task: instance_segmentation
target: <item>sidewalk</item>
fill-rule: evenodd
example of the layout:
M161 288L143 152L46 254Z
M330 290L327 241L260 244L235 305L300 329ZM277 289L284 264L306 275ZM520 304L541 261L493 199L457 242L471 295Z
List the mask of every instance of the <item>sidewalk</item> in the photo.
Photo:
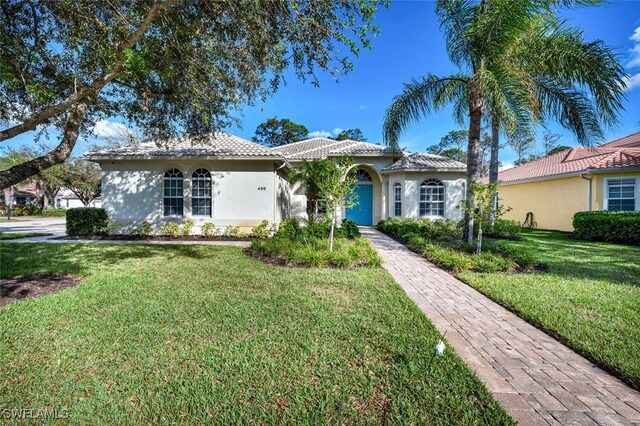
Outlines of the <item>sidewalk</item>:
M640 425L640 394L549 336L389 237L372 228L362 228L362 235L371 241L383 260L383 267L387 269L408 295L435 324L458 354L481 379L509 414L522 425Z

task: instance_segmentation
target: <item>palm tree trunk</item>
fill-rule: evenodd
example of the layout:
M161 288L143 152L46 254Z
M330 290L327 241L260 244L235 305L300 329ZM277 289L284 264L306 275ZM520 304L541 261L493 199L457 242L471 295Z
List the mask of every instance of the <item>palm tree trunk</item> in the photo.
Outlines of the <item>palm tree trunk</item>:
M470 207L474 208L474 202L471 189L473 181L478 181L480 177L479 160L480 148L481 126L483 104L484 100L480 89L472 85L470 89L469 107L470 117L469 137L467 153L467 174L466 197ZM466 211L465 218L464 236L469 242L473 242L473 219L471 213Z
M500 134L500 127L498 119L494 114L491 121L492 127L492 136L490 157L489 176L489 184L497 182L499 170L499 148L500 144L499 140ZM490 208L489 221L490 230L492 231L495 218L494 212ZM492 196L492 205L495 205L498 195L497 193Z

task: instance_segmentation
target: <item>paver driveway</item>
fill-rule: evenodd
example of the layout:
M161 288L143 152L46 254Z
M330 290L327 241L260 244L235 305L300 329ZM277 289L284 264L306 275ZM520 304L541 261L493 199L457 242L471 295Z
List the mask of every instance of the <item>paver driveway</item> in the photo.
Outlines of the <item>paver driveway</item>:
M617 425L640 424L640 394L544 333L392 239L371 228L361 228L362 234L372 242L383 260L383 267L388 270L409 296L435 324L455 350L484 382L511 416L523 425L553 424L572 425Z

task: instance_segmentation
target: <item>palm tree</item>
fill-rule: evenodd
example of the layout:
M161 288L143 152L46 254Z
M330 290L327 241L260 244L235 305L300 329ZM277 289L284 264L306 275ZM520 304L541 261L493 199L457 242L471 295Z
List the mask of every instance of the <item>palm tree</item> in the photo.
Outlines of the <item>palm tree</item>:
M400 133L410 124L447 105L453 104L455 119L462 124L469 116L469 134L467 154L467 201L472 204L471 183L479 178L478 163L482 118L488 112L492 126L493 143L498 144L501 129L508 134L532 132L536 123L555 118L565 127L573 131L581 142L591 144L604 135L600 123L613 124L622 105L625 73L611 52L599 41L592 43L584 42L581 32L568 27L549 11L552 6L559 5L594 4L597 0L558 1L526 0L438 0L436 9L446 38L448 55L462 71L442 78L431 74L405 85L403 92L396 97L386 112L384 127L384 141L393 147L397 146ZM494 147L491 168L497 178L497 151ZM471 240L472 223L469 216L465 215L467 236ZM592 102L581 87L588 87L593 97Z
M327 160L317 159L319 160L309 161L304 160L301 166L292 170L291 173L290 180L292 184L300 183L305 187L307 200L307 215L308 219L314 217L318 210L318 205L320 189L317 182L322 173L332 166Z

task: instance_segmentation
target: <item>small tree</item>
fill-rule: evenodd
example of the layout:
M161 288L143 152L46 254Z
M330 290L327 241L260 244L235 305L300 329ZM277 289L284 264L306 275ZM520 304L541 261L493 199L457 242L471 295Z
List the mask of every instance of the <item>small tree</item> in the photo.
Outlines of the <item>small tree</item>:
M326 205L331 224L329 238L329 250L333 251L334 234L338 209L351 207L357 204L357 200L354 193L355 190L356 178L350 171L353 167L353 163L351 159L344 157L339 157L335 163L330 163L332 166L321 169L316 182L319 190L318 196Z
M75 159L62 165L61 181L63 185L71 191L78 197L86 208L93 200L100 196L101 192L101 175L99 167L94 163L79 159Z
M476 253L481 255L482 249L482 243L483 231L482 227L484 220L489 217L496 219L505 212L508 208L500 205L497 195L499 182L487 184L483 184L473 181L470 190L473 195L475 206L465 201L463 208L465 213L469 215L477 226Z

